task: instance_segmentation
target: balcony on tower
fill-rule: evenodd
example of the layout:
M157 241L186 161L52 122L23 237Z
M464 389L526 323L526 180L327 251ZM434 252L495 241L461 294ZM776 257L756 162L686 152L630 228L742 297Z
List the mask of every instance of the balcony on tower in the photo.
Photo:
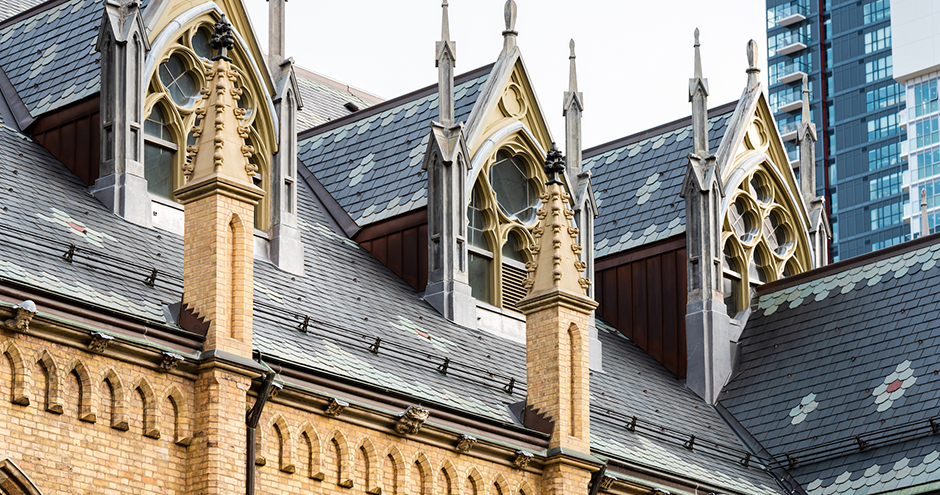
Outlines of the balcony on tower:
M768 10L768 27L778 26L783 27L792 25L807 19L809 12L808 7L800 2L791 2L789 3L780 5Z

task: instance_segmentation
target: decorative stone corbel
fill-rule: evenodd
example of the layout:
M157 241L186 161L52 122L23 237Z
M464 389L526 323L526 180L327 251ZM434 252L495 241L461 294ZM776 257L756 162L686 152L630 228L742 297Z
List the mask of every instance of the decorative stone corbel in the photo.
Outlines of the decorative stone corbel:
M183 356L173 353L167 352L163 352L162 355L161 369L165 372L169 372L175 370L181 362L185 360Z
M336 417L340 416L344 410L349 405L347 402L343 401L333 398L331 398L330 402L325 411L325 414L329 416Z
M520 451L516 451L516 457L513 462L513 467L517 469L525 469L530 463L534 455L529 452L518 450Z
M99 332L93 332L91 335L92 339L88 345L88 349L93 352L98 353L103 353L114 338L112 336Z
M283 388L283 384L275 382L274 382L269 393L268 400L274 399L279 393Z
M30 300L26 300L13 306L14 318L4 321L0 326L9 330L20 332L27 332L31 321L37 312L36 304Z
M471 436L467 435L461 435L455 447L455 450L460 453L468 453L477 441L477 439Z
M430 415L430 411L417 406L409 406L404 413L399 416L399 420L395 428L398 433L404 435L409 435L416 434L421 428Z

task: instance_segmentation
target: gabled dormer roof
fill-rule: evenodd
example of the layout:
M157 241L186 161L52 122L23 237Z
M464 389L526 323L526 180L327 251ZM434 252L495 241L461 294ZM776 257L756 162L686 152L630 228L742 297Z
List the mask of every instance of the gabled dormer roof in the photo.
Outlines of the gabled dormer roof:
M685 205L679 195L688 166L688 157L693 148L691 118L685 118L584 151L583 170L591 171L594 194L597 199L599 215L595 223L595 256L599 258L668 238L685 232ZM709 148L716 149L723 138L737 101L709 110Z
M438 93L436 84L395 99L390 100L301 133L298 142L298 156L311 172L360 227L426 206L427 202L427 175L421 169L430 134L430 123L437 118ZM489 75L491 64L457 77L455 81L455 121L460 122L466 121Z

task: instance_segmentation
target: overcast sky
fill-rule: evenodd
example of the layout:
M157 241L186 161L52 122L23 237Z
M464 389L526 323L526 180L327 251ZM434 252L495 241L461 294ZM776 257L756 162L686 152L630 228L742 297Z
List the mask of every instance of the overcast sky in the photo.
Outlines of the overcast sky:
M561 107L568 80L568 42L572 38L576 40L579 83L585 102L583 139L585 149L689 115L688 82L693 66L693 30L700 27L704 69L710 88L709 107L738 99L746 82L746 42L753 37L759 44L761 75L766 85L766 14L763 0L518 0L518 43L555 140L563 147L564 122ZM440 39L441 0L294 0L287 3L287 54L303 67L387 99L436 83L437 74L434 65L434 42ZM451 38L457 42L457 74L494 62L501 51L504 0L450 0ZM268 9L267 0L245 0L257 35L267 49Z

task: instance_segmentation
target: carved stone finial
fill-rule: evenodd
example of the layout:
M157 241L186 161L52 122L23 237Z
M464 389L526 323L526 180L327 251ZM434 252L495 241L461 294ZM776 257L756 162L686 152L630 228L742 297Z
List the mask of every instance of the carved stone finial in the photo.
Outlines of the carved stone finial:
M477 438L467 435L461 435L455 447L455 450L460 453L465 453L469 452L475 443L477 442Z
M443 0L442 9L442 30L441 41L450 41L449 24L449 20L448 9L449 5L447 0Z
M534 456L533 454L528 452L519 450L515 452L516 456L513 462L513 467L517 469L525 469L530 463Z
M698 79L703 77L702 65L700 51L700 33L697 27L694 32L694 78Z
M928 206L926 192L926 188L921 186L920 192L921 202L920 200L921 218L921 237L925 236L930 234L929 225L928 210Z
M421 428L430 415L430 411L417 406L409 406L404 413L399 416L399 420L395 428L398 433L404 435L412 435L417 433Z
M20 332L25 332L29 330L29 325L32 319L38 311L34 302L30 300L26 300L13 306L14 318L7 320L2 323L2 326L7 329Z
M748 76L748 87L756 87L759 83L759 76L760 70L757 66L758 60L758 47L755 40L751 39L747 44L747 48L748 68L746 72Z
M213 49L217 51L217 55L211 59L214 61L221 59L230 60L227 55L228 50L234 49L234 38L232 34L232 27L224 13L215 25L210 44Z
M88 349L93 352L98 353L103 353L114 338L112 336L99 332L93 332L91 335L92 339L88 345Z
M165 372L173 371L177 368L179 364L186 359L182 356L174 353L166 352L162 352L162 360L160 365L161 369Z
M575 49L575 41L572 39L570 39L569 48L570 46L570 54L569 58L572 59L576 58Z
M504 10L505 22L506 28L504 34L510 33L514 35L518 33L515 30L516 21L517 17L517 8L516 4L514 0L507 0Z
M802 123L810 123L811 119L810 113L808 77L805 73L802 78Z
M325 411L325 415L336 417L340 416L345 409L349 405L347 402L343 401L333 398L331 398L330 402L327 407Z
M568 95L578 95L578 90L577 73L576 64L575 43L573 39L570 40L569 73L569 84Z
M562 184L559 180L559 174L564 173L565 162L564 157L561 152L557 149L556 143L553 142L551 147L546 157L546 161L544 167L545 172L548 177L548 181L545 185L558 184Z

